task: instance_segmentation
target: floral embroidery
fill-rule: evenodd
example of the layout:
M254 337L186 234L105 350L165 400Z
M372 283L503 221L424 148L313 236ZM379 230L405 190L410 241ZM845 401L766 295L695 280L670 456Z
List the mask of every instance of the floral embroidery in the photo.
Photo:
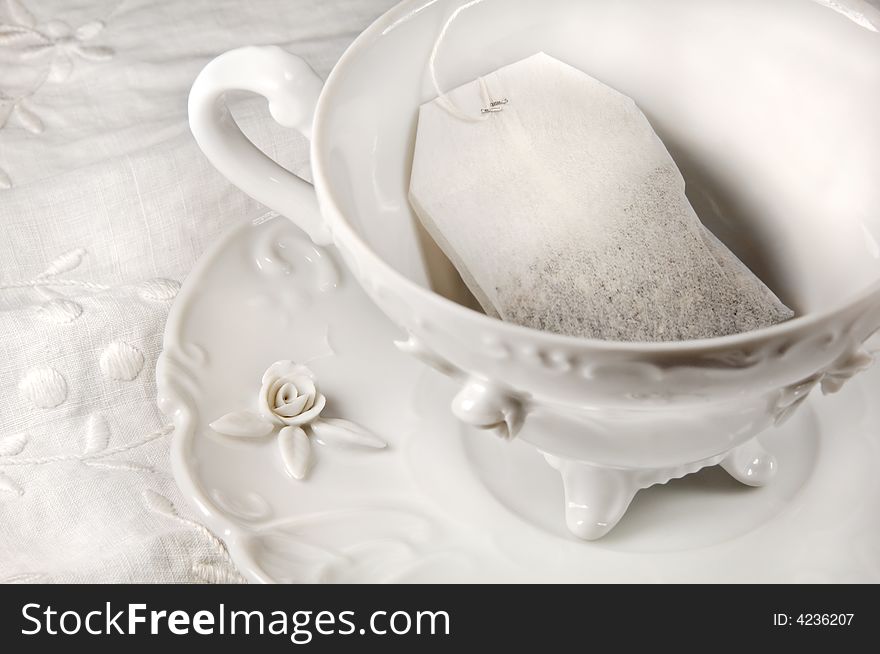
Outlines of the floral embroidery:
M46 321L60 324L73 322L83 314L83 308L80 304L58 292L59 289L72 289L88 292L109 291L112 287L82 280L63 279L63 275L74 270L80 266L87 254L85 248L75 248L58 256L48 265L46 269L31 280L15 281L0 285L0 291L5 290L32 288L48 301L36 308L36 314ZM180 283L171 279L155 278L146 280L133 287L120 287L149 302L166 302L172 300L180 289ZM132 362L137 360L140 353L132 346L126 344L114 346L116 350L126 349L126 370L133 370ZM108 367L105 371L103 362L102 369L109 377L115 374L116 368ZM141 359L140 366L144 365ZM136 372L131 379L137 376Z
M46 78L54 83L68 80L74 68L74 61L77 57L92 61L103 61L109 59L114 55L114 51L109 47L85 45L85 43L93 38L105 28L102 21L92 21L75 29L62 20L51 20L41 30L33 29L31 33L36 43L23 47L22 58L34 58L51 53L52 57Z
M193 564L192 569L193 573L205 583L246 583L245 579L236 571L226 548L222 541L201 524L180 515L175 505L166 497L155 491L147 489L142 492L142 498L145 505L150 511L168 518L196 531L207 541L212 544L215 554Z
M162 302L169 301L175 297L179 291L181 286L179 282L173 280L162 278L155 278L144 281L137 286L137 293L142 299L157 302Z
M116 54L112 48L100 45L93 45L89 43L105 29L105 22L98 20L89 21L75 28L63 20L54 19L41 24L20 0L6 0L6 9L10 22L0 22L0 48L10 48L17 52L22 60L38 60L43 67L32 86L13 97L0 91L0 132L6 125L14 124L35 135L41 134L47 127L34 108L34 97L47 82L59 83L69 79L78 59L94 62L106 61ZM9 173L0 166L0 188L8 189L14 185Z
M44 130L44 123L35 112L29 94L14 98L0 91L0 132L8 124L16 124L34 134L41 134ZM4 169L0 167L0 189L12 187L12 179ZM2 44L2 28L0 28L0 44Z
M13 67L0 73L0 156L5 152L3 137L34 138L58 128L48 105L54 86L92 75L92 71L116 54L107 44L107 27L125 0L119 0L108 13L86 15L83 20L72 20L65 14L69 7L64 3L50 10L36 0L0 0L0 56ZM95 412L68 429L72 439L61 451L37 452L41 433L25 433L13 423L13 433L0 432L0 502L17 502L21 510L28 510L42 488L30 480L40 469L49 474L57 473L56 464L82 466L90 489L107 474L122 475L128 484L150 479L168 482L161 467L153 468L138 462L132 453L156 440L168 437L170 426L121 445L111 444L111 431L106 418ZM122 293L136 305L154 305L160 315L181 288L179 282L164 279L146 280L139 285L119 288L77 279L87 252L79 247L59 255L41 274L20 281L2 280L0 293L10 288L13 308L28 311L36 323L35 335L64 336L66 329L86 323L90 314L96 318L100 298L90 299L87 295L112 289L115 302ZM241 581L222 544L198 523L181 520L195 530L192 534L176 529L161 539L190 555L200 553L190 564L188 579L216 582ZM140 350L120 344L116 334L108 339L105 362L95 355L94 367L115 378L134 377L150 388ZM0 583L25 583L50 581L62 571L26 568L0 579ZM53 373L40 374L24 386L38 398L59 397L60 386L52 381ZM75 377L65 369L63 357L48 362L58 367L57 374L67 376L71 387L67 407L76 393L78 402L86 400L81 389L74 388ZM13 188L17 171L12 162L0 160L0 189ZM66 501L84 501L64 479ZM46 429L57 432L60 422ZM121 533L123 545L131 536ZM55 498L50 494L40 505ZM28 375L27 366L20 376Z
M19 497L24 494L24 490L10 478L2 473L0 473L0 499L14 497Z
M57 289L69 288L91 292L106 291L112 287L86 281L65 279L63 275L76 269L81 265L88 252L83 248L75 248L59 255L39 274L29 281L13 282L0 285L0 290L32 288L47 300L35 309L35 315L45 321L61 325L79 320L83 313L82 304L61 294ZM18 387L22 397L36 407L42 409L53 409L66 401L68 392L67 382L62 372L48 365L41 365L30 369L19 382ZM131 381L138 377L145 363L144 355L137 347L124 341L112 341L103 351L97 363L105 378L116 381ZM152 302L165 302L173 298L179 289L180 284L171 280L158 278L145 281L134 287L127 287L128 291L142 300ZM93 462L94 467L113 467L104 462ZM134 469L130 463L126 469Z
M21 395L37 408L48 409L53 408L61 404L66 400L68 391L67 383L63 375L54 368L47 366L41 366L30 369L20 381L18 387Z
M50 581L50 577L48 575L41 573L23 573L1 579L0 584L25 584L46 583Z
M80 304L71 300L58 298L48 301L36 309L38 315L48 322L59 324L69 323L74 321L81 315L83 310Z
M0 437L0 457L14 456L22 452L29 440L27 435L19 433L4 437Z
M0 130L8 123L15 123L33 134L39 134L43 132L45 128L44 124L34 109L30 96L21 96L16 98L0 93Z
M21 453L25 448L30 438L25 434L18 434L0 439L0 469L9 469L21 466L29 466L44 465L67 461L77 461L84 465L95 468L139 472L156 472L149 466L126 459L119 459L118 455L131 451L170 434L173 430L173 426L167 425L130 443L115 447L110 447L110 430L105 418L99 413L93 413L87 419L79 451L39 457L21 457ZM24 489L6 474L0 471L0 499L8 499L24 495Z
M31 280L7 283L0 286L0 290L27 288L32 288L47 301L36 309L37 315L47 321L61 324L73 322L81 316L83 312L82 306L73 300L63 296L54 289L64 287L74 287L82 290L97 291L108 290L109 287L82 281L61 279L60 276L79 267L88 252L82 248L77 248L61 254L50 263L45 270Z
M124 341L115 341L110 343L101 355L99 363L101 371L107 379L118 381L132 381L137 377L144 365L144 356L138 348Z

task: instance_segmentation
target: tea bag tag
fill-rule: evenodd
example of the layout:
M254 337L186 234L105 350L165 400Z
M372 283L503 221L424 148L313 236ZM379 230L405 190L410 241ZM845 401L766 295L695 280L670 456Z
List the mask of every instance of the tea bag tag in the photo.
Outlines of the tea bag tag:
M487 313L515 323L562 334L616 340L675 340L708 337L750 330L787 319L793 314L745 266L704 228L686 198L684 182L672 158L634 101L590 76L541 52L439 96L421 107L410 188L410 203L427 229Z

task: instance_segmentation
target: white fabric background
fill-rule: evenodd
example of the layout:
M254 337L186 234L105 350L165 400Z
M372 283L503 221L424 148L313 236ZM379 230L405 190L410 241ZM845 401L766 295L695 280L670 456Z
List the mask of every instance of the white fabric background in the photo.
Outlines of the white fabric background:
M258 207L215 172L195 147L186 125L186 97L194 76L211 57L242 44L278 44L302 56L324 77L352 39L395 1L389 0L0 0L0 431L0 581L104 582L241 581L221 542L196 521L171 479L168 458L169 430L156 406L154 371L167 312L176 290L200 254L221 233ZM297 172L306 172L307 150L303 139L269 121L263 101L242 98L233 110L245 129L263 149Z
M197 522L170 477L167 452L169 433L155 405L154 369L166 315L176 289L203 250L224 230L258 207L215 173L196 149L186 126L186 97L194 76L213 55L244 44L278 44L304 56L324 77L353 37L397 0L0 0L0 479L0 582L240 581L221 543ZM261 101L243 100L235 110L247 132L268 152L296 171L306 169L306 145L295 135L272 125ZM848 5L858 7L880 0L852 0ZM818 0L835 8L838 0Z

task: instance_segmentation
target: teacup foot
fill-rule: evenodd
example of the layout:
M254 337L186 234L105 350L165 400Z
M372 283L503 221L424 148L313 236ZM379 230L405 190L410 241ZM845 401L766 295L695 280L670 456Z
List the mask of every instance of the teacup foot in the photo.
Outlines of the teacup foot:
M777 463L775 457L764 449L757 439L753 439L745 444L731 451L720 464L722 468L738 481L748 486L762 486L769 482L775 474L777 469Z
M561 474L565 496L565 516L568 529L577 537L586 540L596 540L603 537L613 529L624 515L637 492L642 489L686 476L708 466L721 465L729 474L742 483L752 486L759 486L769 482L776 470L776 459L762 447L756 438L729 452L693 463L674 467L653 469L632 469L604 467L584 462L565 459L544 453L545 460Z
M568 529L576 536L585 540L595 540L603 537L615 526L625 513L636 493L639 489L629 471L610 468L603 468L580 462L562 459L545 454L545 458L550 465L559 471L562 477L565 495L565 516Z

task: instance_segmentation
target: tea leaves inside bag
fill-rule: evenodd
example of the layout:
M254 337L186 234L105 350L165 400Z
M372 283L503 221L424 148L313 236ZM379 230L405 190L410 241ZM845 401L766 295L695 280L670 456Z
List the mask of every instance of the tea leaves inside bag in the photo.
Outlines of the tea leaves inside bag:
M409 198L418 216L488 314L515 323L552 332L590 338L629 341L661 341L703 338L747 331L786 320L794 314L718 240L702 224L686 198L684 181L671 156L633 100L578 70L542 53L508 66L453 91L421 107Z

